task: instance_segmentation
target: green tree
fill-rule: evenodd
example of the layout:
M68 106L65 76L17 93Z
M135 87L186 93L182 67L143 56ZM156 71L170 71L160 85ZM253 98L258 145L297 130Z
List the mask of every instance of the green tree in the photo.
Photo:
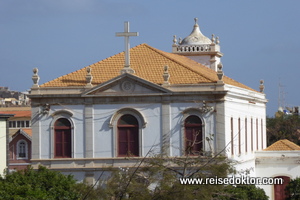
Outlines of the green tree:
M80 195L75 189L76 182L72 175L68 175L66 176L58 172L50 170L40 165L37 171L30 167L26 169L7 174L3 177L0 177L0 199L13 200L30 200L30 199L34 200L38 199L40 200L49 199L53 200L57 199L62 200L72 200L79 199Z
M85 199L93 200L98 199L112 199L116 200L129 199L136 200L141 199L148 200L192 200L199 199L204 200L221 199L225 200L242 199L260 199L262 200L269 199L265 196L264 191L254 186L250 188L242 187L238 186L234 187L226 185L210 184L185 184L179 180L189 178L195 180L209 178L224 178L231 174L235 173L232 163L224 154L225 149L217 154L202 151L196 152L192 146L187 148L181 153L185 156L176 157L172 157L162 154L158 155L149 151L143 159L137 162L135 166L130 168L125 168L115 169L104 185L99 184L97 189L93 190ZM191 145L197 145L198 142L196 140L189 143ZM205 138L209 142L212 138ZM98 198L95 194L99 194Z
M91 191L85 200L110 199L118 200L125 199L137 200L141 199L148 200L179 200L183 199L188 200L214 200L268 200L268 198L263 190L253 185L241 185L233 186L229 185L195 184L193 185L183 184L178 180L185 177L190 178L227 177L228 172L232 172L232 169L226 158L220 156L213 159L207 164L208 160L203 157L201 163L199 157L191 158L185 160L182 158L157 158L158 156L144 160L145 164L142 166L135 168L122 168L114 170L104 185L100 184L96 189ZM80 187L81 189L82 193L87 193L88 187L84 187ZM187 166L186 171L182 165L175 164L173 162L182 163Z
M299 145L300 145L300 139L299 141L300 135L300 116L298 115L277 115L277 116L273 118L271 117L267 117L267 144L268 146L279 140L283 139L287 139Z
M287 193L288 195L289 193L289 198L286 199L291 200L299 200L300 198L300 177L298 177L296 178L291 180L286 187L285 190Z
M222 200L268 200L269 198L265 193L263 189L259 188L254 185L237 185L235 186L229 185L225 187L225 194L229 194L230 195L225 195L222 197L218 199Z

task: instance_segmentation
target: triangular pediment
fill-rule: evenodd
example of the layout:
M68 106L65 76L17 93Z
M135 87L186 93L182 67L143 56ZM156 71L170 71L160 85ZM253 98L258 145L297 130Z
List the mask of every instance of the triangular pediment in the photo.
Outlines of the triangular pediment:
M131 94L138 95L147 95L163 93L171 93L171 91L161 86L148 81L131 74L127 73L125 73L106 82L98 85L86 91L81 95L84 96L94 96L111 95L115 96L120 95L122 96L127 95L133 95Z

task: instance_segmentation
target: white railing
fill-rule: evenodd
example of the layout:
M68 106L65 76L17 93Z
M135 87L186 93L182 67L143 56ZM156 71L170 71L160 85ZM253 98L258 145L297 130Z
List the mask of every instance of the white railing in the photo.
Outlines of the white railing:
M210 44L206 44L204 45L194 45L190 46L192 45L181 46L181 45L174 48L175 52L172 53L185 52L207 52L211 51L211 49Z

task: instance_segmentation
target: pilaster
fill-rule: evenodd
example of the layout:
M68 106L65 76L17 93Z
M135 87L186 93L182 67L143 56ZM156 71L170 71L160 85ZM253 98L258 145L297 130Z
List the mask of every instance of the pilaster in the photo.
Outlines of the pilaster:
M171 137L170 136L170 116L171 116L170 111L170 104L168 103L163 103L162 106L161 116L162 128L162 153L163 153L169 156L171 155L170 148L171 141L170 140Z
M93 114L93 106L89 101L85 106L84 112L85 122L85 158L93 158L94 156L94 125L93 123L94 119ZM89 100L88 98L87 100Z
M31 109L32 114L31 119L32 119L31 123L32 135L32 145L31 149L32 153L32 159L40 159L41 157L41 147L40 142L41 138L40 123L40 110L39 106L32 106Z
M226 146L226 137L225 132L226 134L225 119L225 106L224 102L220 102L216 104L216 109L215 107L216 113L216 123L215 121L216 126L214 136L215 134L214 138L215 142L214 141L215 146L214 148L216 154L223 150ZM224 154L226 151L225 149Z
M87 183L89 185L94 185L95 183L94 172L86 172L85 175L85 183Z

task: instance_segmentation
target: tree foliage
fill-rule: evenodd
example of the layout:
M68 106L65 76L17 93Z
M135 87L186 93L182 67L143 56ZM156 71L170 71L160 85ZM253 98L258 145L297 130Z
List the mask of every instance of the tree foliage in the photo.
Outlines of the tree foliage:
M277 116L273 118L271 117L267 117L267 140L268 146L279 140L283 139L287 139L299 145L300 145L300 139L299 141L300 135L300 116L298 115L285 115L281 114L283 115L277 115Z
M300 177L298 177L296 178L291 180L288 184L285 189L286 192L289 196L288 200L299 200L300 198Z
M221 196L220 200L259 200L268 200L269 198L265 193L263 189L259 188L254 185L237 185L235 186L229 185L225 187L225 189L226 193L230 195L222 197Z
M58 172L49 170L45 167L39 166L40 167L36 170L30 167L24 170L13 172L5 175L5 177L0 177L0 199L13 200L34 199L44 200L49 199L53 200L58 199L56 200L70 199L74 200L79 198L80 194L75 190L76 180L70 175L66 176Z
M196 178L221 177L227 177L228 173L233 173L233 169L231 163L227 158L220 155L216 156L201 156L169 157L161 155L155 155L144 160L142 165L135 168L124 168L116 169L112 172L111 176L104 185L101 184L85 198L90 200L103 199L113 199L117 200L126 199L139 200L137 199L152 200L179 200L183 199L188 200L193 200L197 199L206 200L218 199L225 200L245 199L258 200L267 200L268 198L262 189L257 188L253 185L249 186L214 185L210 184L183 184L178 180L181 178ZM86 193L86 189L81 193Z

